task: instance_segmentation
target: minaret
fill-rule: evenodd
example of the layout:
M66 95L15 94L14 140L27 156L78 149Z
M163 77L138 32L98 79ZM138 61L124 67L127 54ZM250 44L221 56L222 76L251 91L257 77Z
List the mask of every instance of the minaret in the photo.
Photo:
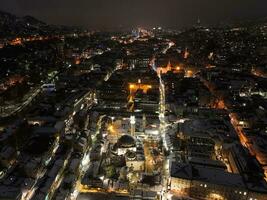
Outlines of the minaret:
M135 137L135 125L136 119L135 121L135 116L131 116L130 118L131 132L131 136Z
M172 66L171 63L171 61L169 59L167 66L167 70L170 71Z
M201 24L201 21L199 17L198 16L197 25L199 28Z
M186 48L184 54L184 59L188 59L188 58L190 54L188 50L188 48Z
M146 125L146 116L147 115L143 114L142 121L143 131L145 131Z

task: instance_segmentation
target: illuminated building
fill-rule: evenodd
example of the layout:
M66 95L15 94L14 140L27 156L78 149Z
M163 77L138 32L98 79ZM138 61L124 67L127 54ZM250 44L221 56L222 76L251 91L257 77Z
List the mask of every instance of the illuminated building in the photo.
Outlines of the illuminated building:
M169 61L166 67L162 68L164 67L161 67L157 68L157 73L160 74L165 74L170 71L172 71L172 66L170 61Z
M184 66L180 64L172 65L170 61L169 61L166 67L158 67L157 70L157 74L167 74L168 72L172 72L176 74L179 73L181 73L184 69L185 67Z
M143 84L140 82L138 83L130 83L129 85L130 93L132 94L134 93L138 90L142 90L144 94L145 93L146 94L150 88L151 90L152 88L152 86L148 84Z
M227 199L232 200L245 200L250 199L257 200L266 199L266 193L258 193L248 190L245 185L241 176L237 174L231 174L219 169L216 169L204 166L179 163L172 163L171 170L171 190L179 194L186 195L195 198L209 200L223 200Z

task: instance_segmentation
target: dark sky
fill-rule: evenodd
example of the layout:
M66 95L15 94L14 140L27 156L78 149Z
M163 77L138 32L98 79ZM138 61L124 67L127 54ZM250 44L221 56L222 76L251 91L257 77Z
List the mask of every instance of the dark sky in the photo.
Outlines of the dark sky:
M249 19L267 16L267 0L0 0L0 10L7 11L19 15L31 15L48 23L54 24L77 25L84 25L88 27L103 26L107 26L114 27L120 25L129 26L134 25L147 26L145 25L156 26L154 25L178 27L192 25L199 17L204 24L213 24L223 21Z

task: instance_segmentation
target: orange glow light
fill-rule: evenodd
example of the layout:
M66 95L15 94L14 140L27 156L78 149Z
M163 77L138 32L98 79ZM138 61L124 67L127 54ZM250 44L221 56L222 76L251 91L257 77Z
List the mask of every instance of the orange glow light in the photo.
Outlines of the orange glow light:
M130 84L129 88L131 89L135 89L135 85L131 84Z

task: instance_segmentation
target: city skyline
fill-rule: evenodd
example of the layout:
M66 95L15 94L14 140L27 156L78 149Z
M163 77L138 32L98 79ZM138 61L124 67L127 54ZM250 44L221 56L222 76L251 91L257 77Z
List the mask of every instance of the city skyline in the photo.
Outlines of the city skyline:
M81 0L75 1L69 0L49 1L39 1L27 0L19 1L13 0L9 1L5 0L0 0L1 5L0 9L4 11L13 13L21 16L30 15L51 24L72 25L76 25L91 28L111 28L123 26L123 27L142 26L159 26L180 28L184 27L188 27L194 24L199 17L204 24L213 25L224 22L229 22L246 20L267 17L267 12L266 10L267 2L263 0L258 0L254 1L248 0L238 0L234 2L230 0L218 1L206 0L197 2L193 0L186 1L172 0L163 1L159 0L154 1L150 0L142 1L138 0L134 1L124 0L126 1L114 0L109 2L102 0L97 1L95 0L87 1Z

